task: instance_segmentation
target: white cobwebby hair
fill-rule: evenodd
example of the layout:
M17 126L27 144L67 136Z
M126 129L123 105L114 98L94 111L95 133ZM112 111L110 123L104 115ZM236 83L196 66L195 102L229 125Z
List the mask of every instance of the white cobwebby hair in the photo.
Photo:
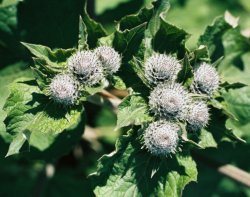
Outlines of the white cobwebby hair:
M66 105L70 105L74 104L78 96L78 82L71 76L67 74L58 74L60 75L56 75L52 80L49 86L49 90L51 98L56 102L59 103Z
M214 67L213 68L210 64L204 63L202 63L195 69L194 74L194 80L192 85L192 89L196 92L200 93L204 93L208 95L211 95L218 89L219 85L219 77L218 73Z
M179 126L173 123L165 121L157 121L152 123L146 128L143 138L144 136L144 142L145 146L149 152L153 155L158 156L167 156L172 153L176 152L179 140L178 131L179 133L180 129Z
M97 48L96 48L94 52L95 52L101 62L105 73L109 75L110 75L117 72L119 69L121 65L121 57L118 52L115 51L112 47L106 46L101 46Z
M153 84L158 84L159 82L174 81L177 77L178 72L181 70L182 66L175 57L174 57L170 55L160 54L156 53L147 59L145 63L145 76L150 83Z
M81 83L87 86L92 86L101 82L104 78L103 69L101 65L101 63L98 57L94 52L90 51L78 51L77 53L71 56L68 60L68 66L70 71L76 76Z
M189 129L191 129L193 131L197 131L201 129L207 125L209 120L209 110L206 103L202 101L196 101L189 105L188 114L187 112L187 117L186 119L189 124Z
M188 103L189 103L189 97L188 93L182 85L177 83L170 83L166 84L160 84L154 88L149 97L149 102L150 110L158 117L168 119L182 119L185 115Z

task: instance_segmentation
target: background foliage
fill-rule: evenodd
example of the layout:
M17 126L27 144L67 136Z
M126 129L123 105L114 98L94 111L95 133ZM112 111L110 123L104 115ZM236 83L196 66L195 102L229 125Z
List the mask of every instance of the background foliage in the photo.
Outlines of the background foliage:
M86 120L79 110L75 109L75 118L82 123L86 122L85 134L82 136L84 128L73 125L60 135L55 136L45 131L43 135L36 133L32 133L30 143L24 143L19 155L4 158L8 150L9 142L13 141L12 137L5 129L15 132L14 128L6 128L4 122L5 116L11 117L6 121L12 121L17 118L23 119L21 123L26 129L28 120L32 120L37 118L22 116L24 108L23 102L28 103L32 99L30 94L26 91L25 86L35 83L29 80L32 74L28 66L32 64L30 53L23 46L20 42L24 42L45 45L52 48L67 48L76 47L78 43L78 35L79 15L83 13L84 2L80 0L22 0L2 0L0 4L0 132L0 175L1 179L0 196L13 196L18 193L24 196L75 196L94 196L88 175L96 171L97 167L97 161L103 154L107 154L115 149L115 140L127 129L114 130L116 126L116 115L108 106L104 107L89 103L85 103ZM192 49L197 48L197 43L207 45L213 61L221 56L225 56L218 69L226 82L240 82L250 85L250 43L249 38L250 16L249 18L250 8L247 0L229 0L225 1L213 0L181 0L171 2L172 7L169 12L166 19L192 35L187 41L187 46ZM249 172L250 161L246 159L250 156L250 87L245 87L237 90L232 89L224 93L225 103L239 121L232 119L225 120L227 127L232 129L248 143L230 144L227 139L222 139L216 150L213 146L205 150L194 150L192 155L197 163L198 171L198 183L191 182L184 191L182 196L250 196L250 189L220 174L210 166L225 164L233 164ZM94 6L90 3L88 8L90 16L102 23L110 34L115 28L115 22L121 19L125 15L135 13L144 5L148 5L151 1L135 0L96 0ZM145 165L145 160L148 156L134 148L138 146L137 141L130 140L125 135L116 146L122 151L129 153L124 157L117 155L107 159L103 158L98 168L102 170L102 165L109 165L110 160L115 161L119 167L114 169L121 172L129 166L123 166L122 160L129 160L131 156L137 155L139 161L131 161L130 165L134 166L134 162L143 161L136 167L143 172ZM212 24L214 18L219 15L223 15L226 9L240 18L239 24L241 28L232 28L223 22L223 17L219 18ZM13 98L13 101L19 105L20 111L16 112L11 110L13 103L10 98L5 105L5 111L2 110L5 100L13 90L27 93L21 98ZM121 183L125 190L132 188L128 195L132 194L137 177ZM186 172L196 174L193 170L196 166L183 153L178 162L191 162ZM122 106L118 118L118 126L123 127L129 125L129 120L125 122L119 122L119 118L129 113ZM145 184L153 184L144 182L151 174L145 174L145 179L136 187L143 194L148 194L149 191L143 189ZM96 196L104 191L109 192L114 190L112 182L106 188L97 187L95 191ZM139 113L144 113L145 107L140 97L135 96L129 99L138 100L140 109ZM22 76L22 89L14 87L21 81L16 81L9 90L8 84ZM117 33L114 37L125 39L131 38L131 33ZM161 33L172 25L161 26L156 42L161 43ZM209 130L223 130L220 119L212 125L220 125ZM113 43L118 51L123 50L125 43ZM128 59L132 56L130 50L135 46L129 46L127 52L122 51ZM27 128L37 128L36 122L32 122ZM109 168L103 168L101 176L105 176ZM128 171L125 177L137 176L132 172ZM142 26L132 31L140 32L144 27ZM30 103L31 108L37 107L38 103ZM39 116L39 123L43 124L43 116ZM185 177L182 181L177 178L176 182L185 183ZM120 28L127 25L125 18ZM88 43L93 48L95 39ZM156 44L157 50L163 50L160 45ZM181 45L177 49L181 55L182 46ZM184 31L181 39L187 38ZM39 90L34 86L34 91L39 94ZM117 181L115 175L110 181ZM154 161L149 161L149 165L154 165ZM99 28L99 35L104 35ZM165 191L172 189L166 186ZM163 181L169 182L170 177ZM203 32L208 32L199 38ZM218 136L212 136L216 141ZM106 42L105 38L99 42ZM165 194L158 193L159 197ZM63 126L63 121L58 124ZM248 38L241 36L246 34ZM39 101L43 104L43 98ZM132 133L130 138L136 135ZM156 178L161 179L158 174ZM217 43L215 47L212 43ZM128 181L131 185L126 185Z

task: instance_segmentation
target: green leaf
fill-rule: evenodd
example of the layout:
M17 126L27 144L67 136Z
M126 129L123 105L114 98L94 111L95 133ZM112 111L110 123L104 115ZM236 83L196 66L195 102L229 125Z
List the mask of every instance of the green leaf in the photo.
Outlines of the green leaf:
M229 107L227 103L223 101L219 102L219 101L215 99L211 99L209 102L210 105L217 109L221 110L222 112L223 113L229 117L235 120L237 120L237 119L233 113L229 110Z
M159 1L155 1L153 7L154 5L154 12L152 17L150 21L149 20L148 28L152 38L153 38L159 29L161 25L161 20L165 20L166 15L170 7L170 4L168 0L157 0Z
M106 31L104 29L101 24L98 23L92 19L91 19L87 13L86 7L86 3L85 2L85 7L82 16L82 20L84 23L86 28L87 36L87 43L90 49L92 49L96 47L97 46L97 42L99 38L104 37L107 35Z
M198 45L205 45L208 47L209 53L213 60L217 59L222 56L223 56L222 39L223 34L232 27L225 21L223 16L221 16L216 18L212 25L208 26L203 34L203 35L200 36Z
M199 136L199 145L204 148L208 148L215 147L215 148L217 147L217 143L214 138L212 134L208 131L206 129L202 129Z
M210 119L209 124L206 129L208 131L212 134L217 143L224 141L232 141L245 142L241 137L237 131L232 128L228 127L227 123L228 119L228 116L222 113L220 109L215 108L211 108L210 113Z
M5 142L9 142L11 140L11 136L6 131L5 125L3 122L5 118L6 115L2 108L9 94L9 92L8 85L14 80L19 77L28 77L32 76L32 74L31 70L27 69L28 68L25 62L16 62L16 63L8 65L8 66L0 70L0 90L1 94L0 99L0 134L2 138L3 138Z
M119 21L118 28L121 31L123 31L127 29L131 29L144 23L149 21L151 18L153 14L153 8L142 8L138 13L133 15L129 15L124 17Z
M82 50L86 49L84 50L88 49L88 47L87 38L88 38L86 25L84 23L81 16L80 15L79 24L79 28L78 43L78 50Z
M51 67L60 68L62 63L65 63L70 56L75 52L75 49L58 49L52 50L48 47L41 45L32 44L26 43L22 43L32 54L40 60L44 60L46 63L47 64L51 66Z
M225 100L230 111L235 115L238 120L239 121L237 121L233 119L232 118L227 121L227 126L231 128L236 131L239 135L246 139L249 144L250 140L250 122L249 118L250 110L250 88L248 87L243 87L245 88L230 90L222 96Z
M149 111L148 106L146 102L141 96L137 95L130 95L126 97L118 107L117 120L117 125L116 127L117 129L131 125L140 125L143 123L148 122L153 120L153 119L149 114L148 109Z
M192 68L188 59L188 55L187 54L184 56L183 63L183 67L178 74L177 79L177 81L182 83L186 86L189 87L191 84L193 79L193 75Z
M241 34L239 29L234 29L226 32L223 36L223 46L225 54L223 60L218 67L222 80L231 83L235 83L239 82L244 83L249 85L250 83L249 77L247 77L250 73L250 62L249 64L250 56L250 44L247 38L243 37Z
M155 36L152 41L152 45L154 50L159 52L162 53L173 53L177 52L179 57L184 57L185 53L185 43L188 38L190 35L182 29L179 28L169 23L168 23L161 18L160 22L160 27L158 31L156 32Z
M105 155L100 159L97 171L91 178L95 187L94 192L96 196L113 196L117 197L126 196L156 196L163 197L167 196L174 197L180 196L186 184L192 181L196 181L197 175L196 165L189 154L184 152L177 154L170 158L161 159L157 157L154 157L145 150L141 149L141 145L136 138L136 132L127 136L123 136L116 142L116 150L109 155Z
M134 71L138 76L144 84L145 85L149 88L151 87L151 86L145 76L145 72L143 66L143 62L142 62L134 57L133 58L130 62L129 62Z
M40 45L30 44L26 43L22 43L34 56L35 54L35 58L33 58L34 62L34 65L30 67L35 71L35 73L39 87L43 90L44 94L47 94L46 89L46 88L51 81L51 80L55 75L60 73L66 70L67 68L67 64L66 66L67 59L77 50L75 49L58 49L52 50L48 47Z
M134 53L135 54L136 53L142 41L146 27L146 23L143 23L131 29L127 29L123 31L121 31L117 30L114 34L114 37L112 45L119 53L123 55L123 61L127 61L131 59Z
M102 80L104 81L101 81L101 83L95 86L89 87L84 87L83 91L87 93L87 94L83 96L86 96L93 95L97 93L102 91L105 87L105 85L106 81Z
M248 86L247 85L239 82L233 83L225 82L219 85L224 88L225 88L226 92L227 91L230 89L238 89L244 87Z
M111 82L114 87L115 88L121 90L125 90L126 88L126 84L124 82L119 76L113 75L111 79Z
M195 63L194 63L195 65L197 61L201 61L210 62L210 59L208 50L207 46L203 45L201 45L196 49L194 51L194 57Z
M29 144L40 149L46 149L48 144L41 146L40 139L33 140L33 136L39 133L50 134L55 136L60 133L69 128L74 127L80 122L81 112L81 107L76 107L69 109L64 108L54 103L41 93L35 81L26 79L19 79L11 85L11 93L7 100L5 104L4 109L7 114L5 121L6 126L7 124L7 131L12 134L13 138L7 156L18 153L25 141L24 138L25 135L27 141L29 141Z

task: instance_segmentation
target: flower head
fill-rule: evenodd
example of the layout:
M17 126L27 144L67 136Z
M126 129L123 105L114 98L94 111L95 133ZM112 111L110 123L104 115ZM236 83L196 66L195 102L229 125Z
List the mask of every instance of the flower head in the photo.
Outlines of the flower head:
M144 142L145 146L149 151L152 154L156 156L166 156L172 153L175 153L178 145L179 139L178 133L181 129L175 124L170 122L164 121L158 121L150 124L147 129L146 128L143 138L144 136Z
M171 83L173 84L168 83L170 84L160 84L154 88L150 95L149 100L149 105L152 112L157 116L161 118L173 119L177 118L181 119L185 116L186 108L186 107L189 102L189 98L188 93L184 88L184 87L177 83Z
M71 76L67 74L58 74L60 75L56 75L52 80L49 86L49 90L51 98L58 103L60 103L66 105L70 105L74 104L75 100L77 99L78 93L78 84L76 80Z
M186 116L187 121L189 124L189 128L193 131L197 131L201 129L207 125L209 120L209 110L206 104L207 103L205 103L201 101L197 101L189 105L188 109L187 118Z
M196 92L203 93L210 95L212 95L213 92L218 89L219 85L219 77L218 73L215 68L211 66L212 65L205 63L201 63L195 71L194 74L194 80L192 86L192 87Z
M146 60L145 67L145 76L150 83L153 84L157 84L160 82L165 82L170 80L172 81L176 79L177 77L178 72L180 71L182 67L181 65L176 58L170 55L160 54L154 54Z
M103 70L100 62L97 55L94 53L90 51L78 51L77 53L71 56L68 60L68 66L71 72L73 72L81 83L88 86L92 86L99 83L104 79Z
M121 57L118 52L115 51L112 47L106 46L101 46L97 48L96 48L94 52L95 52L101 62L105 72L110 75L117 72L121 65Z

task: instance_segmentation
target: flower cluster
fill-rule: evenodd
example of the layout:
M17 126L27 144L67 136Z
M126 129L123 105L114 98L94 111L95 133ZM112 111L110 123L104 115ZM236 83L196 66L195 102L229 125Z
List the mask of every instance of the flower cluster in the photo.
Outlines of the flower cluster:
M151 84L157 84L160 82L164 82L170 80L175 80L179 71L180 71L182 67L181 65L176 58L169 55L161 54L156 53L147 59L145 63L145 76Z
M165 156L169 154L170 153L175 153L178 143L179 139L178 134L180 131L179 127L176 124L164 121L157 121L150 124L145 131L144 136L144 138L145 144L150 152L154 155L161 156Z
M209 110L205 100L192 98L192 94L206 94L208 99L219 87L219 76L215 68L210 65L211 64L203 63L197 65L193 72L194 76L193 81L190 88L186 88L181 84L176 82L177 76L182 67L178 60L170 55L158 54L154 54L145 61L145 76L149 83L154 85L149 97L149 104L150 110L154 115L156 119L156 122L150 123L144 134L144 144L151 154L158 156L166 156L171 153L175 153L178 146L180 130L178 123L186 123L188 131L198 131L206 126L209 120Z
M56 75L51 81L49 88L49 92L52 99L56 102L65 105L71 105L75 103L79 95L79 90L81 86L91 87L99 84L105 80L105 76L115 74L113 73L117 72L121 65L121 58L120 54L110 47L106 46L101 46L92 51L79 51L72 55L67 61L67 69L65 73Z

